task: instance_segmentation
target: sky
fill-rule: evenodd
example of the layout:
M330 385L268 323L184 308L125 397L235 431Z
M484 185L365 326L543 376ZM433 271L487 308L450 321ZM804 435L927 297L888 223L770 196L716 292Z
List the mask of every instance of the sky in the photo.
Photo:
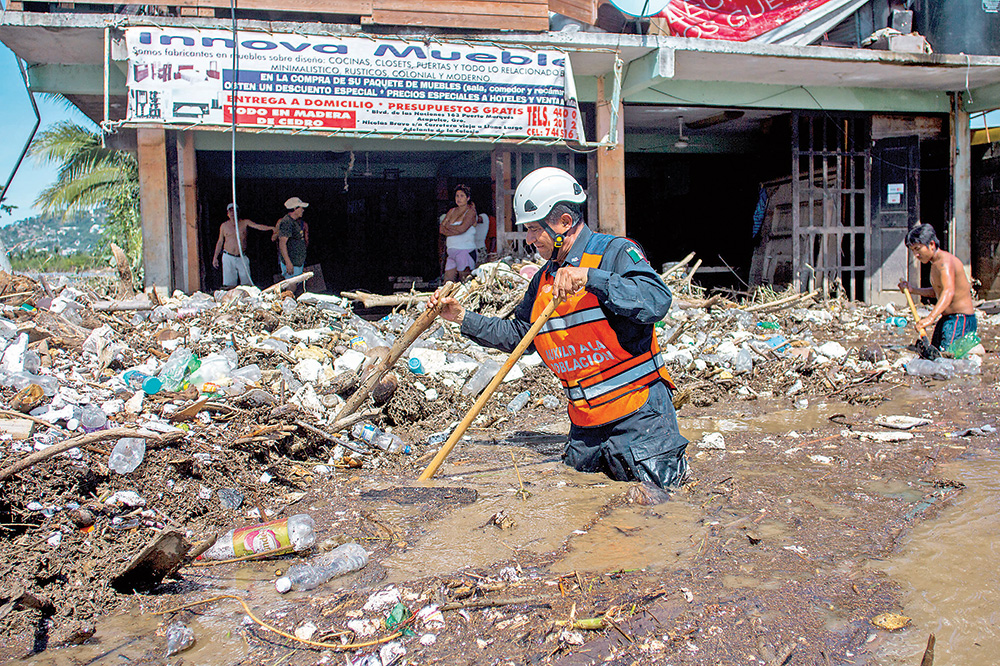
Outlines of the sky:
M35 118L28 95L13 53L4 45L0 43L0 98L3 102L0 106L0 127L6 127L5 136L0 142L0 189L5 184L30 134ZM37 214L34 202L39 192L56 180L56 169L55 165L41 165L26 155L4 198L4 203L18 206L10 215L0 213L0 227ZM41 95L35 96L41 119L39 130L63 120L71 120L95 129L96 125L80 112L62 102L51 100Z

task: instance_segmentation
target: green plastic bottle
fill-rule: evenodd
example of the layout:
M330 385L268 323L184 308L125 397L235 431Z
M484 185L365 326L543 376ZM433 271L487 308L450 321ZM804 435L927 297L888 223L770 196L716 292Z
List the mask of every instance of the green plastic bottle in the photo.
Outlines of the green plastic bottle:
M948 347L947 351L951 353L955 359L963 359L969 352L973 348L981 342L981 341L976 331L972 331L956 340Z

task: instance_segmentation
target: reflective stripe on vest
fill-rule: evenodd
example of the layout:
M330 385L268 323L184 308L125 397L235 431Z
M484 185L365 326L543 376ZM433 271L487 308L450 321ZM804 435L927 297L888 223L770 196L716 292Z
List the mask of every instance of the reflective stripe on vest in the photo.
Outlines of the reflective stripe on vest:
M556 308L555 312L533 341L542 359L561 381L569 399L569 416L574 425L588 427L606 424L633 413L644 405L648 398L648 387L657 381L663 381L674 388L659 351L655 332L651 333L650 350L634 356L622 347L595 295L585 290L572 295ZM580 267L595 268L600 266L604 250L612 238L595 233L581 260ZM551 300L553 276L543 273L533 307L533 321Z

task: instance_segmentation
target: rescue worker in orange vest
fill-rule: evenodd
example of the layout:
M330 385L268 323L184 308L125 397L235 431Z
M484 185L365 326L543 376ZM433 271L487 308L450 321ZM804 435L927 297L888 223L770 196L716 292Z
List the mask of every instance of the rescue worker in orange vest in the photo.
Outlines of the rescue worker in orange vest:
M543 361L561 380L568 400L571 425L564 462L582 472L603 472L615 480L648 482L662 488L681 485L687 474L686 439L680 434L672 401L673 385L660 354L653 325L667 314L672 298L668 288L647 261L640 247L630 239L592 232L583 221L581 209L587 195L570 173L555 167L543 167L529 173L517 187L514 197L515 222L527 230L527 240L548 262L533 278L512 319L497 319L466 310L454 297L441 298L443 318L461 324L461 333L481 345L511 352L552 298L563 300L532 342ZM435 292L429 303L436 306L439 296Z

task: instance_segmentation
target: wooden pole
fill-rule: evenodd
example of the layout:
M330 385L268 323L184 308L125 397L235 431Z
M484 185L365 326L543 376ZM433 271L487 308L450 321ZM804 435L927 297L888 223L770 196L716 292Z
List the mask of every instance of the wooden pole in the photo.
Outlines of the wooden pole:
M423 482L433 477L437 470L463 435L516 362L531 343L541 328L548 320L561 301L554 298L543 311L501 367L497 374L486 387L478 399L418 479Z
M306 272L281 281L264 289L262 293L268 293L275 292L279 293L287 287L306 281L313 277L313 272Z
M337 421L343 420L359 408L366 400L374 387L395 364L406 350L434 321L440 313L443 306L442 300L453 293L457 286L454 282L447 282L440 290L438 304L433 308L427 308L401 337L395 342L386 358L380 362L374 371L370 373L360 386L349 398L337 417Z

